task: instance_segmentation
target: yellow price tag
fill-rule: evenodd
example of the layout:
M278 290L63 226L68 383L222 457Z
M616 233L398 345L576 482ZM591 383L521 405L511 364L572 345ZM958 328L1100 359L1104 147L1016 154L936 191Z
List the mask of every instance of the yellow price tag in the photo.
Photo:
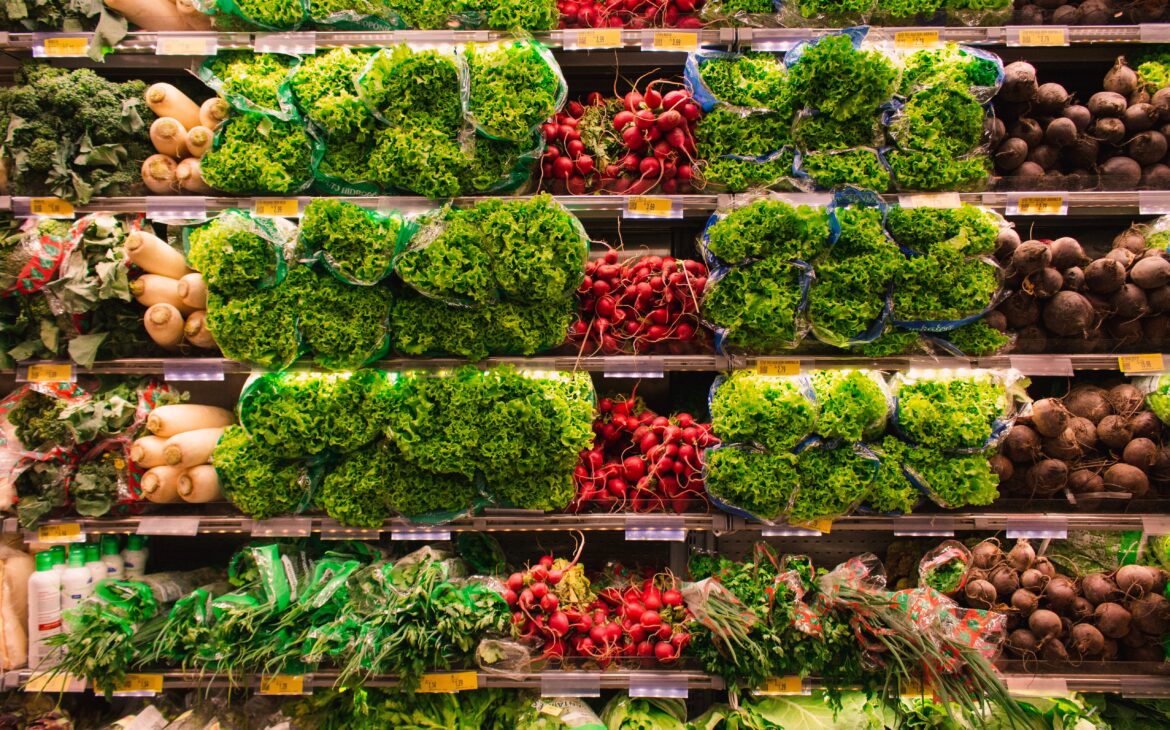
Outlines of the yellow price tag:
M54 38L45 38L43 47L45 57L86 57L90 39L83 37L56 37Z
M619 47L623 46L621 30L617 28L606 28L602 29L586 29L578 30L573 34L576 48L608 48Z
M260 686L260 695L304 695L304 677L300 675L272 675L261 677Z
M86 679L69 674L46 672L32 675L24 685L23 690L27 692L43 692L50 693L79 692L84 691L86 684Z
M654 50L667 51L692 52L698 50L698 34L691 32L669 31L659 31L654 33L652 46Z
M800 676L786 676L782 677L771 677L767 678L763 686L757 693L760 694L777 695L792 694L801 694L803 690L803 682Z
M668 198L637 196L627 197L627 213L644 216L669 217L673 210L673 201Z
M1058 195L1048 196L1023 196L1018 199L1018 210L1020 215L1060 215L1065 205L1065 197Z
M290 199L284 199L262 198L254 201L254 215L262 217L296 217L299 213L299 202L296 198Z
M792 376L799 375L801 371L801 364L799 360L772 358L757 358L755 369L759 375L770 376Z
M926 193L924 194L909 194L899 196L898 203L903 208L956 208L961 207L961 200L958 193Z
M68 363L41 363L29 365L27 378L29 382L41 383L48 382L72 382L72 366Z
M71 543L84 541L85 537L81 531L81 526L76 523L45 525L38 528L37 535L37 541L43 543Z
M1069 45L1068 29L1063 27L1035 27L1033 28L1021 28L1018 32L1018 42L1020 46L1065 46Z
M164 679L161 674L127 674L124 680L113 688L113 694L143 694L152 693L156 694L163 690Z
M791 522L790 524L799 528L815 530L824 534L830 534L833 522L831 518L822 518L807 522Z
M1159 373L1165 370L1162 353L1151 353L1149 354L1125 355L1118 357L1119 369L1125 374L1142 373Z
M541 713L555 718L560 717L563 713L563 708L554 704L537 700L536 709Z
M427 693L453 693L463 691L474 690L478 688L478 674L472 670L464 672L427 674L422 677L417 691Z
M73 218L75 211L73 205L67 201L57 198L30 198L30 213L35 216L66 218Z
M900 680L899 693L902 697L924 697L932 695L929 685L925 685L919 680L915 678L904 678Z
M160 34L156 44L156 55L200 56L208 55L209 38L194 36L171 36Z
M894 38L895 48L901 50L925 49L937 47L940 43L940 35L938 30L909 30L905 31L897 31Z

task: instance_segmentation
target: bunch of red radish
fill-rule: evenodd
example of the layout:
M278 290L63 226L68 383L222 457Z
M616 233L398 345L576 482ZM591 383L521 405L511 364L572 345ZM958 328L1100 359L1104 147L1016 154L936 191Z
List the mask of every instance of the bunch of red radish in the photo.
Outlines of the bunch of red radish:
M577 512L598 508L611 511L620 511L628 508L640 513L671 510L680 513L706 508L706 494L702 475L704 449L719 444L719 439L712 434L710 424L698 423L690 413L680 413L670 419L656 414L635 398L618 399L602 398L598 405L600 413L593 423L594 447L582 452L574 472L577 493L567 510Z
M588 261L584 279L577 291L577 318L570 327L569 338L585 352L607 354L629 351L639 354L657 350L678 354L689 349L699 333L699 306L707 281L707 268L701 261L651 255L620 260L617 251L609 250L601 258Z
M587 658L605 667L616 661L633 661L643 666L674 663L691 640L686 625L690 615L671 575L647 577L637 586L607 588L594 595L587 590L588 582L583 580L586 591L571 595L558 591L568 572L557 568L553 556L545 555L536 565L508 577L502 596L511 608L514 634L541 649L543 659Z
M696 13L704 5L704 0L560 0L558 4L562 28L634 28L673 27L689 29L702 29L703 23Z
M555 194L608 193L634 195L646 193L658 188L665 194L677 194L693 190L695 177L695 145L692 125L701 118L702 110L686 89L677 88L661 93L656 86L673 82L658 79L649 83L644 94L633 89L620 100L606 100L598 91L587 95L587 106L575 100L542 127L546 145L541 164L542 179Z

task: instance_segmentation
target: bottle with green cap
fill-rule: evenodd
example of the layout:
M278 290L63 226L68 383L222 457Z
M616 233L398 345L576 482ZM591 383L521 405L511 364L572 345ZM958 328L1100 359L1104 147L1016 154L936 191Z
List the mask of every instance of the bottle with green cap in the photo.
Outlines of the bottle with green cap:
M140 579L145 576L147 554L143 537L132 533L128 538L127 547L122 553L125 569L125 577L131 580Z
M55 545L49 550L53 558L53 567L59 577L67 567L67 554L65 545Z
M101 559L100 546L95 543L90 543L85 546L85 553L86 567L90 571L92 580L95 586L101 580L105 579L106 575L106 567Z
M61 577L61 611L76 607L92 594L93 586L92 576L86 564L86 558L84 545L74 545L70 552L68 566Z
M104 535L101 540L101 545L102 561L106 568L106 579L123 580L125 577L124 561L119 551L118 540L116 536L112 535Z
M60 633L62 629L61 612L61 586L60 575L55 568L55 556L51 550L38 553L35 560L36 570L29 578L28 591L28 667L37 668L53 650L46 642L48 638Z

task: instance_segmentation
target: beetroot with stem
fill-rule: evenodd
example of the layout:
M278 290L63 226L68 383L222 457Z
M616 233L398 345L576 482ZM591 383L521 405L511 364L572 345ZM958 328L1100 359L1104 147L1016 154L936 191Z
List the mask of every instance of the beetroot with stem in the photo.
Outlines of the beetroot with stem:
M1107 468L1102 477L1104 485L1108 490L1128 493L1137 498L1145 496L1149 491L1149 480L1146 474L1142 470L1128 464L1116 463Z
M1147 438L1134 438L1125 447L1122 454L1122 459L1125 463L1147 472L1152 468L1156 460L1158 448L1154 442Z
M1020 463L1031 463L1037 460L1041 454L1041 441L1039 436L1031 427L1021 424L1015 424L1004 438L1000 445L1001 453L1013 462Z
M1122 595L1116 583L1108 576L1102 573L1093 573L1083 577L1081 581L1082 591L1086 599L1095 605L1102 603L1116 601L1120 599Z
M1148 304L1144 290L1135 284L1127 283L1111 296L1110 303L1116 317L1123 320L1135 320L1148 313Z
M1019 539L1008 553L1006 559L1009 566L1016 571L1021 572L1032 567L1036 559L1036 552L1027 539Z
M1143 410L1133 415L1129 420L1129 427L1135 438L1142 438L1153 441L1160 440L1162 431L1162 425L1160 421L1151 411Z
M1104 637L1098 629L1087 623L1082 623L1074 626L1070 632L1070 647L1075 655L1083 657L1096 657L1102 654L1104 650Z
M1060 636L1063 630L1060 618L1054 611L1046 609L1037 609L1028 618L1028 628L1036 637L1042 641Z
M1131 601L1128 606L1132 616L1133 625L1142 632L1153 637L1164 637L1170 630L1170 602L1163 596L1156 593L1149 593L1141 598Z
M1052 398L1043 398L1032 403L1031 412L1032 427L1040 434L1049 437L1059 435L1067 426L1072 415L1058 399Z
M1066 236L1055 239L1050 245L1051 257L1051 266L1061 270L1076 266L1081 266L1088 263L1089 259L1085 254L1082 246L1076 239Z
M988 570L996 566L1002 561L1004 556L997 540L989 539L978 543L972 550L972 565L977 569L984 570Z
M1068 290L1059 292L1048 301L1043 310L1043 323L1048 330L1057 335L1064 336L1084 336L1094 329L1097 317L1094 308L1089 300L1080 293ZM1012 324L1012 311L1003 310L1008 317L1009 324Z
M1008 102L1027 102L1032 99L1038 88L1036 69L1029 63L1022 61L1017 61L1005 66L1004 71L1005 75L1003 85L999 93L999 97Z
M1090 263L1085 269L1086 284L1090 291L1097 294L1110 294L1118 290L1125 282L1126 272L1125 267L1121 262L1108 258L1101 258Z
M1133 437L1129 428L1128 419L1124 416L1114 414L1105 417L1097 425L1097 436L1101 443L1113 450L1119 452L1123 450Z
M1128 599L1140 598L1154 591L1155 579L1154 569L1140 565L1125 565L1118 569L1113 577L1123 595Z
M1037 638L1029 629L1020 628L1013 631L1009 634L1006 643L1007 648L1016 655L1022 658L1034 658L1040 644Z
M1045 459L1032 466L1027 473L1027 484L1029 489L1034 495L1042 497L1050 497L1065 489L1067 483L1068 469L1066 462L1058 459Z
M1034 593L1021 587L1013 592L1010 600L1010 604L1022 617L1026 618L1039 608L1039 597Z
M1095 425L1101 421L1104 417L1113 413L1113 409L1109 401L1106 397L1106 391L1096 386L1083 384L1074 387L1064 399L1064 404L1075 416L1087 419Z
M1146 241L1141 227L1132 224L1129 228L1116 236L1113 241L1113 248L1124 248L1136 254L1144 252L1146 248Z
M1114 602L1107 602L1097 605L1094 612L1094 617L1098 629L1106 638L1119 639L1129 633L1132 619L1131 614L1122 606Z
M1155 289L1170 284L1170 262L1158 255L1143 255L1132 267L1129 274L1135 284L1145 290Z
M985 580L973 580L966 583L964 591L968 604L976 608L989 609L996 604L997 592L993 584Z

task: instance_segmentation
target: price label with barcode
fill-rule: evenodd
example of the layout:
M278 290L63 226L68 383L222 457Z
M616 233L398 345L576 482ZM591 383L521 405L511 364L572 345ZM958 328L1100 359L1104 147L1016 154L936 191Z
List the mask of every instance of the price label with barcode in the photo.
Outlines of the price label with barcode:
M698 34L694 32L680 31L651 31L652 36L650 44L643 44L643 51L687 52L695 52L699 48Z
M803 691L803 681L801 677L793 675L792 676L776 677L771 677L767 678L762 687L758 690L758 694L778 695L793 694L801 694Z
M1006 209L1007 215L1030 215L1034 216L1053 215L1067 215L1068 207L1068 197L1063 194L1055 193L1053 194L1009 194Z
M1165 370L1162 353L1149 353L1147 354L1123 355L1118 358L1119 369L1125 374L1148 373L1159 373Z
M304 677L300 675L271 675L262 677L260 683L260 694L281 696L298 695L305 694L304 683Z
M895 32L894 40L895 48L901 50L910 50L935 48L940 45L940 34L938 30L908 30Z
M54 37L43 40L43 57L86 57L89 45L89 39L85 37Z
M127 674L123 680L113 687L113 696L148 696L156 694L163 690L164 680L162 674Z
M801 371L801 364L799 360L774 358L760 358L756 360L755 367L756 372L760 375L771 376L792 376L799 375Z
M475 671L429 674L423 675L417 691L428 693L453 693L478 689L478 676Z
M681 218L683 211L681 206L676 206L671 198L643 196L631 196L626 198L625 216L631 218Z
M833 521L831 518L823 518L806 522L791 522L790 524L796 527L814 530L823 534L827 534L831 533Z
M1069 32L1067 27L1061 26L1052 26L1050 27L1037 27L1009 28L1007 35L1008 45L1037 47L1038 46L1069 46Z
M60 218L72 218L76 211L70 202L57 198L29 198L29 210L31 215L43 217Z
M563 47L568 50L615 48L622 47L623 43L621 29L615 28L600 28L596 29L565 30L562 43Z
M85 536L79 524L75 523L43 525L37 529L37 541L43 543L71 543L84 542Z
M72 365L68 363L37 363L28 366L27 381L35 383L58 382L74 382Z
M299 201L295 198L286 199L272 198L259 198L254 200L253 212L255 216L264 217L297 217L299 214Z

